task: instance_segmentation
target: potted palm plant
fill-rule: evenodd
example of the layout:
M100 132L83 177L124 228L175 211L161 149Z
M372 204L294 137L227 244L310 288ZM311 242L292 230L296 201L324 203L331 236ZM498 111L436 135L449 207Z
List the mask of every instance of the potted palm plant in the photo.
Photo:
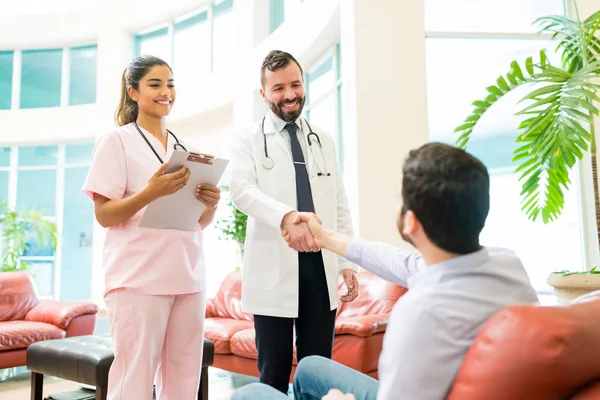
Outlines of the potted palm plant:
M600 114L598 107L600 99L597 93L600 89L600 38L598 34L600 23L600 11L581 21L575 2L576 15L574 19L563 16L546 16L535 21L539 34L551 34L556 42L560 62L551 62L545 49L521 62L513 61L507 74L497 78L496 83L487 88L487 96L472 103L474 107L471 113L455 131L458 135L457 146L466 148L472 133L482 116L503 97L517 88L527 87L531 90L519 101L526 104L515 114L523 118L518 128L517 145L512 159L522 185L522 209L530 220L535 221L540 217L545 224L554 221L561 213L564 206L564 193L570 187L569 172L587 151L591 152L591 167L593 172L596 222L600 228L600 201L597 177L597 149L595 136L594 117ZM575 296L600 288L600 276L594 268L584 272L566 270L551 274L547 282L555 288L559 301L564 302ZM600 244L600 232L597 238Z
M2 240L2 264L0 267L0 272L15 271L24 271L28 269L26 261L22 260L22 257L29 248L30 238L32 233L39 246L44 247L48 244L51 244L53 249L56 249L57 233L56 225L51 221L45 218L42 211L34 209L28 211L22 212L10 210L6 203L0 203L0 233Z

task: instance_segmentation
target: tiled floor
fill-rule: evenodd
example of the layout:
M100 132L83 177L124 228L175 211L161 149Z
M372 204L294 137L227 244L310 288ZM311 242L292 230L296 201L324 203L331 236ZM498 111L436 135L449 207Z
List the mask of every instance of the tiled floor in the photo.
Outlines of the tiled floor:
M238 377L221 370L209 368L209 400L230 400L232 394L235 389L234 386L239 385L240 380L245 383L246 379ZM0 382L0 400L30 400L30 375L26 373L8 379L4 382ZM44 397L52 393L57 393L79 389L81 386L76 383L48 377L46 377L44 384Z

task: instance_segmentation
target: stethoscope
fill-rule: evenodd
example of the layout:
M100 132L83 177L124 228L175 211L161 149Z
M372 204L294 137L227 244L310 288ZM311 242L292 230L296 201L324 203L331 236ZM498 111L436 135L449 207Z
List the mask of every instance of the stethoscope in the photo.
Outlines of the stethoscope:
M162 165L164 162L160 156L158 154L155 149L144 134L139 127L136 122L133 122L134 126L150 148L153 152ZM178 139L171 131L167 129L167 132L171 135L172 135L176 142L176 144L174 144L174 150L182 149L182 150L187 152L187 150L184 145L180 143Z
M327 171L327 166L325 160L321 142L319 137L312 129L309 123L304 119L304 121L309 128L309 132L307 138L311 154L318 171L317 176L328 176L332 175ZM263 168L270 170L274 167L275 163L273 159L269 157L268 152L266 136L264 129L264 123L266 117L263 117L261 124L261 132L263 136L264 148L264 157L262 163ZM312 146L314 142L311 139L311 135L314 136L312 139L316 139L319 149L323 163L324 173L321 169L315 158Z

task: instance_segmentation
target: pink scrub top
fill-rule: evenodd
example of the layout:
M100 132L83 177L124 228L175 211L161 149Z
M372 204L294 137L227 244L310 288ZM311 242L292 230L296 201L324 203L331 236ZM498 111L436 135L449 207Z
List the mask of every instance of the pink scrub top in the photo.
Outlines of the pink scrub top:
M126 222L107 228L105 241L102 253L103 266L105 270L106 287L105 294L116 289L127 289L141 294L168 295L204 292L205 268L203 249L202 230L198 223L196 231L183 231L172 229L155 229L139 227L139 222L145 210L144 207ZM96 193L113 200L128 198L143 189L161 164L133 124L128 124L103 135L96 144L93 151L93 160L82 190L93 199ZM174 149L175 139L169 134L166 152L158 139L140 127L140 128L163 161L168 161Z

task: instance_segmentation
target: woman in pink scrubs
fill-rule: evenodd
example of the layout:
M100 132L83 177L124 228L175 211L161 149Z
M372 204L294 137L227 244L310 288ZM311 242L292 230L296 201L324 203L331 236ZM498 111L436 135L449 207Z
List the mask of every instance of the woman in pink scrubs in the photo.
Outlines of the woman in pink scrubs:
M207 206L194 231L143 228L138 226L146 206L157 198L174 193L187 185L189 174L185 167L171 174L164 174L170 156L179 142L166 128L166 120L176 99L172 70L165 61L151 56L140 56L131 61L123 74L121 100L115 117L119 127L103 135L94 147L93 160L83 190L93 199L96 219L107 230L103 253L106 283L105 302L107 307L115 357L109 373L108 400L151 400L154 382L158 400L191 400L196 398L201 370L205 305L205 269L202 232L213 220L221 192L215 186L201 185L196 190L196 198Z

